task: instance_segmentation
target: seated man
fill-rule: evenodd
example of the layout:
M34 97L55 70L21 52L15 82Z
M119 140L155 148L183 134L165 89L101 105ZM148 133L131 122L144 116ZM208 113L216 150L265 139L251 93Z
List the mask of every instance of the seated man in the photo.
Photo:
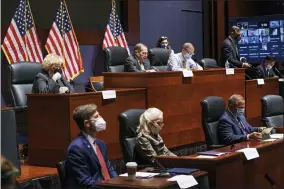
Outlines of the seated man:
M257 133L261 130L259 128L253 127L248 124L244 116L245 106L245 102L244 98L240 95L234 94L236 95L231 96L228 101L228 108L221 117L218 124L218 139L221 144L227 144L227 145L243 141L250 140L260 140L263 138L262 137L261 133Z
M96 133L106 129L106 123L97 110L97 106L94 104L85 104L87 105L82 105L76 108L73 113L73 118L81 132L77 138L75 138L68 148L68 155L67 160L65 165L66 177L66 182L67 188L89 188L93 187L96 183L100 181L109 179L118 176L107 157L107 150L106 146L104 142L96 138Z
M177 156L171 152L165 145L163 141L163 140L159 134L163 127L163 112L160 110L156 108L148 108L140 117L140 123L138 129L137 127L138 136L137 134L137 139L136 148L139 155L146 160L154 164L154 160L153 156L161 155L166 156Z
M276 77L276 75L273 70L274 69L272 69L275 63L275 59L271 56L266 56L264 62L262 63L258 66L257 65L257 70L258 76L259 78L263 78Z
M134 53L127 58L125 62L124 68L124 72L133 72L156 71L151 68L150 62L148 58L148 49L144 44L140 43L138 43L134 48Z
M73 92L73 89L69 82L64 78L63 74L61 74L61 66L63 63L63 59L59 56L55 54L48 54L44 59L42 64L43 70L42 72L37 74L34 80L33 86L32 89L32 93L62 93Z
M180 53L178 53L171 56L168 61L168 70L171 71L180 71L184 69L191 70L203 70L203 68L197 63L192 59L192 57L194 54L195 49L193 45L190 43L186 43L183 45L182 52Z

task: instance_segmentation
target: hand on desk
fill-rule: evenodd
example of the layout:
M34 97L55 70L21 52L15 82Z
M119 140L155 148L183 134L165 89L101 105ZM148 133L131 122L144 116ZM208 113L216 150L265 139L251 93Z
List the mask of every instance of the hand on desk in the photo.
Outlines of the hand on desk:
M244 68L248 68L252 66L248 63L243 63L242 66Z
M257 132L254 132L247 135L248 140L256 140L260 141L262 138L262 134Z
M61 87L59 88L59 92L60 94L64 93L69 92L69 88L67 87Z

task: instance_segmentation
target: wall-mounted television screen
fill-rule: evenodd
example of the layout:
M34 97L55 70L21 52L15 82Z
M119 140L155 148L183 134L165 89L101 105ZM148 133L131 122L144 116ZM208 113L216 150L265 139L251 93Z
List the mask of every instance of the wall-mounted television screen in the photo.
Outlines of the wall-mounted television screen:
M284 61L284 15L273 15L269 16L248 17L238 18L230 18L230 26L236 25L241 29L242 33L242 37L239 43L239 49L240 57L245 57L249 63L259 63L263 61L265 57L269 55L275 57L277 61Z

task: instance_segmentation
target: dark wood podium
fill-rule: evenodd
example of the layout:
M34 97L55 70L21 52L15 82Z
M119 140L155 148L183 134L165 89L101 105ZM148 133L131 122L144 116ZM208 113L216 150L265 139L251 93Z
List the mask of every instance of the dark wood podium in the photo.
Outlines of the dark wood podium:
M233 146L229 146L215 150L221 152L232 152L229 154L220 156L213 159L208 159L196 158L197 155L180 157L157 157L158 161L167 168L174 167L181 167L198 168L202 170L208 171L210 188L225 189L239 189L254 188L261 189L284 188L284 142L282 138L273 142L255 142L251 141L239 143ZM260 157L258 158L247 161L242 153L234 151L244 148L257 148Z
M168 147L176 147L193 143L200 142L205 140L201 122L201 107L200 102L208 96L218 96L223 97L226 102L231 95L236 93L243 95L245 94L245 80L244 69L235 69L235 75L226 75L225 69L211 69L213 70L194 71L194 77L190 78L185 78L182 76L182 72L159 72L147 73L143 72L135 73L103 73L104 79L104 86L107 88L133 88L142 87L147 89L146 97L147 107L156 107L162 110L164 114L165 127L163 129L161 134Z
M128 89L126 90L117 90L117 98L113 99L103 100L101 92L95 93L54 94L29 94L27 98L28 104L29 142L29 164L31 165L55 167L56 163L66 159L67 148L70 142L79 134L79 130L73 120L72 115L74 108L82 104L95 103L98 107L98 111L107 122L106 131L98 133L98 138L104 140L108 147L108 155L110 159L114 159L122 157L119 142L119 130L118 115L125 110L133 108L145 109L145 89Z
M279 95L279 78L271 78L267 79L264 79L264 85L257 85L257 80L247 80L245 83L245 88L246 110L245 112L247 120L250 124L257 127L261 126L261 98L266 95Z

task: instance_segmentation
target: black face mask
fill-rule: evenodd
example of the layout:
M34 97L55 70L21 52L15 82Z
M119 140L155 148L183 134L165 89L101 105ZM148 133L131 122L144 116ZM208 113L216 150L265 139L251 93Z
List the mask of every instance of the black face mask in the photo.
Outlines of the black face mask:
M238 42L241 40L241 36L238 36L234 37L235 41Z

